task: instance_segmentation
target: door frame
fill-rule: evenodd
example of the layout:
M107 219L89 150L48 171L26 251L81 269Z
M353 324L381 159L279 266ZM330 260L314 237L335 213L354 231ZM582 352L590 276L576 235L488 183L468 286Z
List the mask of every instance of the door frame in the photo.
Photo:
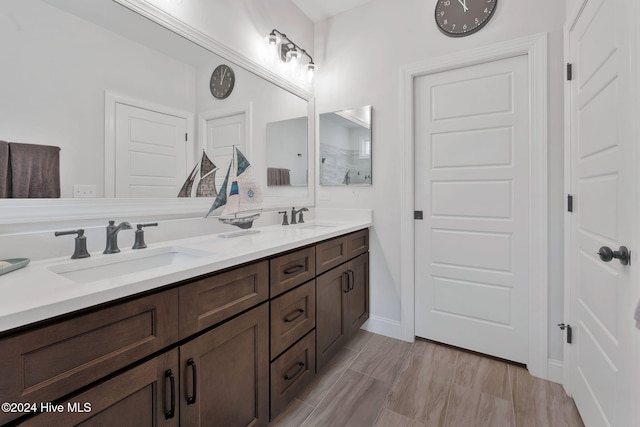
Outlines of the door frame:
M195 161L194 138L194 113L187 111L173 108L113 92L105 89L105 130L104 153L104 174L105 178L104 185L104 197L111 198L115 198L115 169L116 157L115 153L116 147L116 104L124 104L133 107L157 112L162 114L175 116L186 119L186 125L187 137L186 146L187 174L189 166Z
M404 340L413 341L415 337L415 249L414 244L415 226L413 217L415 192L414 185L414 129L413 116L414 94L414 80L419 77L449 70L522 55L528 55L530 110L530 193L529 294L529 359L528 368L532 375L548 379L549 362L548 353L548 251L547 243L548 217L548 85L547 32L420 62L403 67L401 71L401 103L403 122L401 181L401 216L400 220L401 236L401 267L400 271L401 297L401 317L400 321L401 335Z

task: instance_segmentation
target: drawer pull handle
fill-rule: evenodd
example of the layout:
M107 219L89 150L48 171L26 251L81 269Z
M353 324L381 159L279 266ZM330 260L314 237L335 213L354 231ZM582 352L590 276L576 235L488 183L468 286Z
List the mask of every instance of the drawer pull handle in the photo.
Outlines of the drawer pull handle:
M165 371L165 378L169 378L170 382L170 387L171 391L170 398L170 410L165 412L165 419L170 419L174 418L175 414L175 377L170 368Z
M286 316L283 319L285 323L290 323L297 319L303 315L305 311L302 309L298 309L290 313Z
M306 267L303 265L297 265L285 270L284 269L284 274L287 275L295 274L296 273L304 269Z
M342 275L342 284L344 284L345 282L344 278L346 277L346 281L346 285L343 290L344 293L348 293L350 290L350 277L348 272L344 272Z
M197 373L196 364L192 358L191 358L186 361L188 367L189 365L192 369L192 394L191 396L187 396L187 405L191 405L196 403L197 389Z
M348 270L349 278L349 291L354 290L355 284L355 279L353 270Z
M294 379L304 371L305 365L303 362L298 362L298 367L294 373L291 376L287 374L284 375L284 379L287 381L293 380Z

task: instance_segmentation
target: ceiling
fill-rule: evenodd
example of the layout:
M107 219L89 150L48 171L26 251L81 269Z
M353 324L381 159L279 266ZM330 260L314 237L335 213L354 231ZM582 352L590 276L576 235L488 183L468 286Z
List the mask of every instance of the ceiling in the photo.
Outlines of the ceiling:
M348 10L370 2L372 0L291 0L314 22L319 22Z

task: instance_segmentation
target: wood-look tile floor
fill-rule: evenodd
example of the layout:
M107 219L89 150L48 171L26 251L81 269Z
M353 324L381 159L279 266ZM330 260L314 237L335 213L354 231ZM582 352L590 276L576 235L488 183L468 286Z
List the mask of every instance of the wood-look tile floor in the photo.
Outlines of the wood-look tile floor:
M429 342L418 340L413 344L374 334L361 330L300 395L268 426L275 427L310 427L317 426L340 427L436 427L584 427L583 423L573 402L565 393L561 385L532 377L525 368Z

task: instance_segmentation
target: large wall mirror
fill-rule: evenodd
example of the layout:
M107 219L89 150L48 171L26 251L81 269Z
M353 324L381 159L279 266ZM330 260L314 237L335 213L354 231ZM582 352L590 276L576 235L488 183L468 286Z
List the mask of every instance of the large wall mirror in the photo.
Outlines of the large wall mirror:
M349 109L320 114L319 118L320 158L319 166L320 184L326 186L349 185L372 185L372 106L365 106L357 108Z
M218 170L216 187L223 178L235 144L249 158L265 194L265 208L313 204L313 100L309 93L292 86L234 53L224 52L225 58L213 52L205 36L169 16L162 16L162 22L171 24L172 32L153 20L153 8L135 0L3 0L0 6L0 48L5 66L0 68L0 140L60 147L60 200L0 200L0 221L8 223L16 212L24 213L29 207L47 207L49 215L68 211L68 205L87 213L96 206L105 206L116 214L121 207L138 215L167 213L176 216L203 216L212 199L176 198L184 182L205 151ZM232 93L225 99L216 99L209 89L212 72L221 64L229 65L236 76ZM277 157L283 152L293 153L287 163L276 167L291 170L290 185L268 185L269 159ZM269 139L281 123L296 122L296 137ZM141 4L147 17L122 4ZM39 214L33 209L33 219Z

